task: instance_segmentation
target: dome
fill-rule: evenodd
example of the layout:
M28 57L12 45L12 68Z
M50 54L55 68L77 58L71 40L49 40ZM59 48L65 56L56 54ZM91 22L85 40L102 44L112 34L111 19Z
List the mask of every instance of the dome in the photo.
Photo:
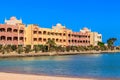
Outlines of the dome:
M84 26L83 30L89 31L89 29L85 27Z
M16 16L15 18L14 16L9 19L11 20L16 20Z
M59 23L58 22L56 26L63 26Z

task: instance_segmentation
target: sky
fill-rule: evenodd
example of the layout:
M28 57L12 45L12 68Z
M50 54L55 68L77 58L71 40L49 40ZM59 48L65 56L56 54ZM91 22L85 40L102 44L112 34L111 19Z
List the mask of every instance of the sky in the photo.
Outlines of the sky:
M53 26L51 25L56 25L57 23L61 23L61 24L66 26L68 29L72 29L73 31L77 31L77 32L84 27L87 27L93 31L101 33L103 36L103 42L106 42L109 38L113 37L117 38L117 42L114 44L119 45L120 45L120 0L0 0L0 23L4 23L4 19L7 18L8 20L11 16L15 16L19 19L20 18L22 18L24 24L39 24L40 27L50 28Z

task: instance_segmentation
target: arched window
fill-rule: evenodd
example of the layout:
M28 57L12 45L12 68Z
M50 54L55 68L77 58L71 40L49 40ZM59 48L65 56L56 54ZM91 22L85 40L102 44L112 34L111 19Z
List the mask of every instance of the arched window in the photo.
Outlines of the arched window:
M18 32L23 34L24 32L24 30L18 30L20 31Z
M12 32L12 28L7 28L7 32Z
M10 41L12 40L12 37L7 37L7 40Z
M14 37L13 40L18 40L18 37Z
M5 32L5 28L0 28L0 32Z
M16 29L14 29L13 32L18 32L18 30Z
M1 40L6 40L6 37L5 36L1 36Z

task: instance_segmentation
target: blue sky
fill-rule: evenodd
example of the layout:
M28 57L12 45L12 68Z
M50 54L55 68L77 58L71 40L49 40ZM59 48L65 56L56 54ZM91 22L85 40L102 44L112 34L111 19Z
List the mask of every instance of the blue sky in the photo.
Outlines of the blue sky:
M67 28L71 29L74 31L79 31L81 28L86 27L90 28L92 31L96 31L102 34L103 36L103 42L106 42L107 39L111 37L115 37L118 38L117 45L120 45L120 6L120 1L118 0L3 0L3 1L1 0L0 5L0 23L4 23L4 20L5 16L8 20L10 16L16 16L17 18L21 18L23 19L23 23L28 24L33 24L31 23L38 24L42 27L52 28L51 27L51 26L56 24L57 23L62 23L62 24L67 26Z

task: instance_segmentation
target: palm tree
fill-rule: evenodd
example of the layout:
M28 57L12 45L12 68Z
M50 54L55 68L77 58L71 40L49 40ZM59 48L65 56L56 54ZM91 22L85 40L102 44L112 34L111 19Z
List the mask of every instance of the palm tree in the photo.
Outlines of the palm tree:
M17 46L15 45L11 45L12 52L13 50L14 52L17 48Z
M43 48L41 48L42 52L47 52L48 51L48 47L49 46L45 45L40 46Z
M71 46L67 46L66 49L67 53L68 52L71 50Z
M6 46L3 46L0 51L2 54L5 54L6 50Z
M116 38L111 38L107 40L108 47L111 49L113 48L114 44L114 42L118 39Z
M6 49L7 53L13 52L12 51L11 45L6 45Z
M60 51L63 52L67 51L66 50L66 47L61 47Z
M24 51L22 46L18 46L17 50L18 54L20 54Z
M0 50L1 50L3 46L1 44L0 46Z
M39 51L43 51L44 45L38 45L39 49Z
M106 47L103 42L98 42L99 49L102 50L106 50Z
M92 45L86 47L88 48L86 49L90 50L94 50L94 46Z
M78 47L79 51L85 51L85 50L84 46L80 46Z
M104 45L104 43L102 42L98 42L98 46L103 47Z
M94 50L99 51L99 46L94 46Z
M53 51L55 46L56 46L56 44L54 40L49 39L46 43L46 44L48 47L48 51Z
M74 52L76 48L75 46L71 46L71 51L73 51Z
M36 53L40 50L38 45L34 45L34 48L33 49L35 52Z
M31 50L31 45L26 45L26 47L24 47L24 49L25 53L29 53Z

